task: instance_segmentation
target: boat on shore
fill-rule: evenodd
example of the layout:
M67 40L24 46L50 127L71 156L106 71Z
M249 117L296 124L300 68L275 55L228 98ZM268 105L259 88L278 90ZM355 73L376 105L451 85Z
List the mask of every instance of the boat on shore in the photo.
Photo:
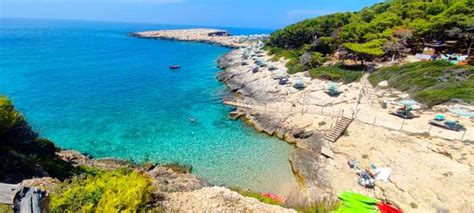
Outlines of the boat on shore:
M170 68L168 69L178 69L182 67L179 65L172 65L168 67Z

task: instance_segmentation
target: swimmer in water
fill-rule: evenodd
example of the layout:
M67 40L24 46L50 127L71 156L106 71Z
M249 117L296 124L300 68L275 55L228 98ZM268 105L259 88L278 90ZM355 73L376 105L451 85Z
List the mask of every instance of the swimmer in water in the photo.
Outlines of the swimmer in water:
M196 124L196 120L194 118L190 117L189 120L189 122L194 124L195 122Z

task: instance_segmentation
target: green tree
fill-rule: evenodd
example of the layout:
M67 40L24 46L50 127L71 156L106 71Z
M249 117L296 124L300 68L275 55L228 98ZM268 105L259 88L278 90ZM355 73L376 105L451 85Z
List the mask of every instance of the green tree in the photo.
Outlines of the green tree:
M393 35L383 46L385 53L392 55L391 61L393 62L397 56L402 57L410 51L411 50L407 47L408 45L408 41L413 35L412 31L409 29L401 27L393 29Z
M384 51L382 48L383 43L384 45L385 40L381 39L376 39L378 40L374 40L364 43L344 43L343 46L348 52L345 57L346 58L352 58L355 62L360 61L363 66L364 62L365 61L371 61L375 58L384 55Z
M3 134L10 129L18 124L22 121L23 121L23 118L20 113L17 112L11 102L7 97L1 96L0 97L0 134Z

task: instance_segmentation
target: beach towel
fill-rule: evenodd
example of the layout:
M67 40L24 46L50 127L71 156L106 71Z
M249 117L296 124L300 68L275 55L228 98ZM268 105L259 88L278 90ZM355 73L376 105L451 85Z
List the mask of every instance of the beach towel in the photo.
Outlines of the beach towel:
M373 198L363 195L352 192L347 191L339 195L339 199L342 201L342 205L333 212L338 213L373 213L377 212L386 213L402 213L401 210L388 204Z
M378 205L377 206L381 213L402 213L402 211L401 210L394 207L388 204L381 202L376 204Z
M339 195L339 199L342 201L342 205L334 212L339 213L351 213L355 212L362 213L371 213L378 212L378 210L375 204L380 201L373 198L369 197L359 194L351 192L345 192Z

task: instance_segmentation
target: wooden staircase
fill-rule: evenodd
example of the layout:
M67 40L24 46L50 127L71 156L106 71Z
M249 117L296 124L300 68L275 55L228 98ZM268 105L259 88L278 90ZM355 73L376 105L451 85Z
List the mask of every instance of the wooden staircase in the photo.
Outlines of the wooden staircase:
M362 90L364 94L367 98L367 102L369 106L372 106L373 102L376 101L377 95L376 97L376 92L372 85L371 84L368 79L369 75L369 74L366 73L361 79Z
M337 140L344 132L351 123L353 120L353 119L345 117L341 117L337 122L335 126L325 135L325 139L332 142L336 142Z

